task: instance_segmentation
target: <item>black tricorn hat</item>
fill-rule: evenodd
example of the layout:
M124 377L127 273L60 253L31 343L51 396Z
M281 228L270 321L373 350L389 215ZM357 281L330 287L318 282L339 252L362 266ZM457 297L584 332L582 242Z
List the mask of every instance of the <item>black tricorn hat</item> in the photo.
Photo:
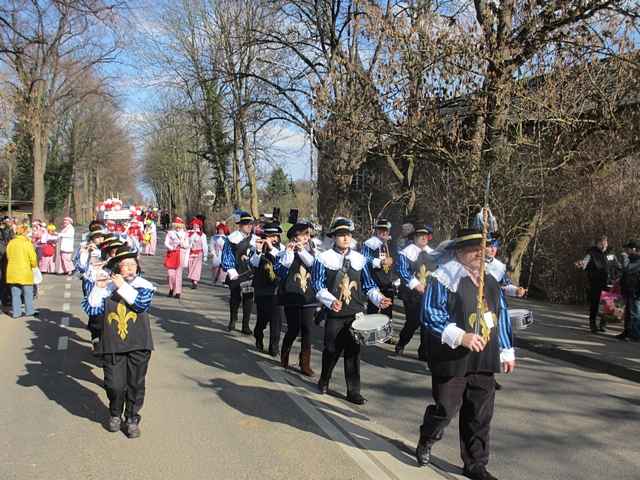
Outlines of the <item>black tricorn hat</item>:
M376 222L374 226L375 229L386 229L390 230L392 226L391 222L388 219L384 218L379 218Z
M482 233L480 230L473 228L466 228L458 230L458 231L450 246L447 248L454 249L459 249L472 246L480 246L482 242Z
M113 271L116 266L121 261L128 258L137 258L139 252L131 250L127 245L123 245L119 247L118 246L115 256L111 257L106 264L106 268Z
M279 223L277 222L271 222L263 225L262 230L263 234L268 236L273 235L279 235L283 233L283 231Z
M89 232L88 238L91 239L95 238L96 237L101 236L106 239L107 234L108 236L108 231L103 229L98 229L100 230L93 230Z
M330 237L334 237L336 235L340 233L352 233L355 229L353 222L349 219L340 217L335 220L331 227L330 231L327 235Z
M239 212L238 213L238 217L236 223L237 224L247 224L254 223L255 221L254 217L249 213L245 211L241 211Z
M433 232L433 228L431 225L424 222L413 222L412 226L413 230L409 233L408 237L414 237L415 235L424 234L432 234Z
M634 239L633 239L629 241L624 245L624 248L633 249L640 249L640 242Z
M302 221L304 222L298 222L296 223L288 229L287 233L287 237L288 239L292 239L297 235L300 233L313 227L311 223Z

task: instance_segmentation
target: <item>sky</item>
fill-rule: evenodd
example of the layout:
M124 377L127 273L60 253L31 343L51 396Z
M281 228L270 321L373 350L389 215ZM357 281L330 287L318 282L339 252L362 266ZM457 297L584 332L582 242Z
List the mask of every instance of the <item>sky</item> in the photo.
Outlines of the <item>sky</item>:
M164 91L155 86L154 73L149 69L145 69L143 61L137 57L135 42L130 42L121 54L117 63L106 67L108 75L115 79L113 83L123 114L123 120L136 143L138 156L141 159L144 139L144 128L145 119L152 115L163 99ZM264 129L268 138L270 163L263 162L260 166L263 172L280 165L293 180L310 180L310 157L309 139L305 132L291 125L282 124L274 127L268 127ZM136 20L131 22L136 28L153 28L153 14L149 15L149 7L157 11L157 2L148 3L148 0L137 0L133 5L133 15ZM139 189L146 195L150 194L141 182ZM135 31L131 37L136 36Z

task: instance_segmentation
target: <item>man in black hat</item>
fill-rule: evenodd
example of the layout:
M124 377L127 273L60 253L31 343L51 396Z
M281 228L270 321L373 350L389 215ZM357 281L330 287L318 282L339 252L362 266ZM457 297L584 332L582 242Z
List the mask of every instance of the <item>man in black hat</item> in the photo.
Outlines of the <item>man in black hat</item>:
M265 328L269 323L270 331L269 348L268 353L273 357L277 356L279 348L283 312L278 300L278 277L275 269L276 257L283 249L280 239L282 229L279 223L274 221L263 225L261 237L256 242L256 250L249 261L254 270L253 284L257 314L256 324L254 330L254 336L256 340L256 347L260 352L264 351L263 341Z
M432 445L442 438L445 428L460 411L459 429L461 450L465 476L475 480L492 480L496 478L486 470L489 458L489 435L495 396L495 372L511 373L515 367L515 354L512 341L511 326L503 290L493 276L485 272L484 278L479 278L483 259L482 232L472 229L462 229L450 247L454 249L454 258L440 266L432 275L423 299L423 322L428 332L428 361L432 376L432 393L435 403L426 408L416 453L418 463L422 466L429 464ZM483 284L483 310L477 313L478 293Z
M243 311L242 334L251 335L250 323L253 301L253 293L251 285L252 273L249 263L250 254L255 248L257 237L253 235L254 219L250 213L242 211L238 213L237 225L238 229L226 238L221 257L221 266L227 274L226 282L230 289L230 318L228 330L233 331L237 322L238 312L241 302Z
M412 242L401 250L398 256L398 273L401 278L400 295L404 303L405 315L405 323L400 333L398 342L395 349L398 355L402 355L406 346L411 340L416 330L420 327L421 339L417 355L420 360L426 361L426 351L427 345L425 333L420 322L420 311L421 299L425 291L428 277L433 269L429 254L433 252L429 245L433 231L432 227L422 222L413 223L413 228L408 237Z
M354 228L351 220L340 218L335 221L329 234L334 240L333 248L321 253L315 260L312 271L312 284L317 299L327 310L325 326L324 348L322 358L322 371L318 386L321 393L327 393L332 372L340 356L344 351L344 364L347 387L347 400L355 404L363 405L367 400L360 394L360 370L359 361L360 345L356 342L349 329L357 313L365 313L367 298L380 308L385 309L391 305L391 300L381 293L372 278L369 266L365 257L350 248Z
M281 364L284 369L289 368L289 356L292 345L296 338L301 334L301 348L299 362L301 372L308 377L314 375L310 362L311 354L311 334L315 311L318 305L311 283L311 272L317 253L311 238L312 225L307 222L298 221L286 232L289 242L285 250L278 255L276 270L281 280L280 295L284 308L287 324L287 331L283 340L281 352Z
M390 237L390 232L392 225L387 219L382 218L377 220L374 229L374 235L364 242L361 251L362 255L366 258L371 268L373 279L382 293L393 302L393 299L395 295L395 288L394 284L397 279L397 275L393 266L393 258L390 253L389 245ZM369 300L366 313L370 314L380 312L392 319L393 303L387 309L381 310Z
M640 341L640 242L635 240L631 240L624 246L627 259L623 264L621 283L621 288L625 303L625 312L624 331L616 337L624 341Z
M145 380L153 344L148 313L155 289L151 283L138 275L137 252L132 251L126 246L121 246L106 264L106 268L112 272L110 278L102 271L81 304L88 315L100 318L102 327L96 352L102 356L104 373L104 382L109 400L110 417L107 424L108 431L115 432L121 430L123 410L125 419L124 432L130 438L140 437L140 411L143 405L145 396Z

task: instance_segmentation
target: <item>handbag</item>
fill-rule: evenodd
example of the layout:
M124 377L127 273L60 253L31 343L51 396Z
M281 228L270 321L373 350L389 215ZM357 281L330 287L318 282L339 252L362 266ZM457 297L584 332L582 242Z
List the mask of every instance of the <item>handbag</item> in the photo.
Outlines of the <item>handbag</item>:
M33 279L33 284L36 285L40 284L43 280L43 277L41 272L38 267L34 267L33 269L32 267Z
M181 260L180 249L175 249L177 250L167 251L164 260L164 267L168 269L176 269L180 266Z

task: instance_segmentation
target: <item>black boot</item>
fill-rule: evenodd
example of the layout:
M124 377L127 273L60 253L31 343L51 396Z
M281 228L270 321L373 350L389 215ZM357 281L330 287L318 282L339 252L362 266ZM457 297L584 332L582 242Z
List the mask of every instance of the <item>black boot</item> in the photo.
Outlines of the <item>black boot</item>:
M420 440L416 448L416 458L417 462L420 467L426 466L430 463L431 451L431 444L425 441Z
M474 480L497 480L497 477L493 476L492 474L488 472L484 466L479 466L468 468L465 465L464 471L464 475L468 478Z
M232 331L235 330L235 326L237 322L238 313L238 309L231 306L230 311L230 320L227 329L228 331Z
M328 387L332 372L338 360L338 356L324 349L322 355L322 369L320 378L318 384L319 390L322 395L328 393Z

